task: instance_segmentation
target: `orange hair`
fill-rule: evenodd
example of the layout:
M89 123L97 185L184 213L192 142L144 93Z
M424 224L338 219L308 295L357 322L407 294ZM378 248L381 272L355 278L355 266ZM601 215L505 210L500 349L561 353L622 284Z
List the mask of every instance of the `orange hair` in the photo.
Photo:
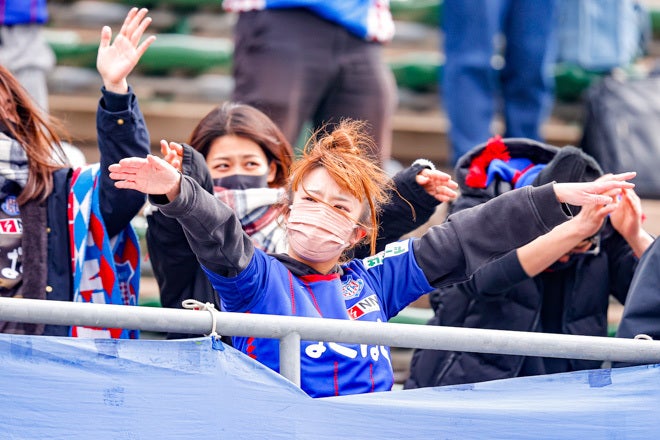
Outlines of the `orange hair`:
M368 153L374 149L374 141L366 134L364 122L346 119L341 121L330 133L324 128L319 129L306 144L301 158L292 165L289 187L289 197L301 186L304 176L316 168L323 167L336 182L341 189L349 193L363 203L363 210L358 221L368 232L367 237L372 255L375 251L378 228L378 215L383 204L387 203L394 186L391 179L373 160Z

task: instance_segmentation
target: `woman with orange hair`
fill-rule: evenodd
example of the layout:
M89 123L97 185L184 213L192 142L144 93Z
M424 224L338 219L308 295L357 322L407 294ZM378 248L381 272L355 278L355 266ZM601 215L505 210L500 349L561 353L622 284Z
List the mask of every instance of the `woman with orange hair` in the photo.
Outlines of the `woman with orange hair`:
M256 247L268 253L285 253L288 246L279 203L284 193L294 154L293 149L275 123L265 114L253 106L231 102L226 102L211 110L194 128L188 145L162 141L161 149L166 159L184 174L193 178L204 188L232 208ZM153 271L159 286L161 305L170 308L181 308L184 300L189 299L218 304L220 300L186 240L183 229L177 220L166 216L150 205L147 217L148 225L146 238ZM439 203L455 199L457 185L448 174L434 168L430 161L420 159L394 176L394 195L379 216L380 229L376 249L381 250L388 243L417 228L429 220ZM369 246L359 246L353 250L356 256L367 256L372 252ZM185 334L167 333L167 339L189 337Z
M391 180L366 154L371 145L359 122L344 121L330 133L321 133L309 143L302 157L292 168L284 211L288 248L286 254L266 254L255 247L230 208L202 189L193 179L182 175L166 161L154 156L125 159L109 167L116 187L138 190L151 195L150 199L164 214L179 221L193 250L215 289L220 292L224 311L386 322L413 301L434 288L465 279L488 259L524 244L567 220L562 203L603 205L616 203L612 193L634 185L624 181L633 177L634 172L613 176L606 181L589 183L551 184L512 191L475 208L459 212L446 223L433 227L420 237L389 244L383 252L361 259L347 259L345 253L364 240L374 249L378 230L377 213L387 198ZM315 341L301 341L301 387L311 396L318 397L390 390L394 382L389 348ZM278 340L263 338L233 337L234 347L279 372ZM531 219L520 227L510 228L511 219L523 217Z

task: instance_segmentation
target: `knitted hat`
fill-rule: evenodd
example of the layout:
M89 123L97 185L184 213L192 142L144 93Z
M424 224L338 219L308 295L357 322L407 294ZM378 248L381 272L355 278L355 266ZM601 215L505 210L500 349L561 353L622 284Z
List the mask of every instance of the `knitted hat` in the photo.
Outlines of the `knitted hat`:
M560 149L555 156L537 176L532 183L535 186L540 186L554 181L559 183L572 182L587 182L595 180L603 174L601 167L595 159L578 148L571 146L566 146Z

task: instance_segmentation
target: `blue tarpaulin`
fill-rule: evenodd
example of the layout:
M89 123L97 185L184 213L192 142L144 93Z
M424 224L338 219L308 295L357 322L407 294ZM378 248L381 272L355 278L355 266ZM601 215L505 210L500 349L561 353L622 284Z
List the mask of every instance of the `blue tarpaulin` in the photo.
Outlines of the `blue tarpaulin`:
M402 439L485 439L537 439L541 438L624 439L656 438L660 432L660 418L656 415L660 404L660 365L591 371L494 381L477 384L316 399L312 399L290 382L239 352L210 337L176 341L83 339L0 334L0 439L103 439L124 440L184 438L197 439Z

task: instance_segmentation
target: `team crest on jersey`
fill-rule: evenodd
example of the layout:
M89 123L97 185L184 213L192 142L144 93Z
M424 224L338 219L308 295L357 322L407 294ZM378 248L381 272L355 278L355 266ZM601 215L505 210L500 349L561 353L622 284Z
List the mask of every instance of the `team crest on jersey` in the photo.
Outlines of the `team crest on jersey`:
M14 216L19 215L20 211L19 210L19 206L17 202L17 198L14 196L8 196L2 204L0 205L2 210L8 215Z
M368 313L378 311L380 310L380 305L377 297L375 294L367 297L359 301L347 310L349 317L353 320L359 319L362 316Z
M358 297L364 287L364 281L361 279L355 279L350 275L347 280L342 283L342 294L344 299L347 300Z

